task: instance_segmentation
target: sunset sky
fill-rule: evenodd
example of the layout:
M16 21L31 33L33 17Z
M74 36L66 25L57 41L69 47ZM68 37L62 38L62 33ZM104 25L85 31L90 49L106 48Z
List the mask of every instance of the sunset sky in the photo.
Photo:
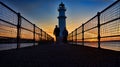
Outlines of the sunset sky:
M14 10L21 13L21 15L28 19L29 20L33 23L37 25L37 26L41 28L48 33L53 36L53 32L54 26L58 24L58 18L57 20L58 14L58 10L57 12L58 7L61 2L62 1L64 3L67 10L66 12L67 20L66 18L67 28L69 32L69 33L73 30L78 27L83 23L90 19L91 18L95 15L97 14L97 12L102 10L115 1L117 0L1 0L0 1L1 1L10 7Z

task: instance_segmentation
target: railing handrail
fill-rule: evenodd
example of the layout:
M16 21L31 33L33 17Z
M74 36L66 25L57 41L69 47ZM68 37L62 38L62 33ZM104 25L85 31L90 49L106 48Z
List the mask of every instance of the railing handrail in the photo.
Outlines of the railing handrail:
M119 28L117 29L116 29L116 25L120 25L119 24L120 16L120 12L118 11L120 11L119 7L120 3L120 0L115 1L113 4L112 4L100 12L96 13L98 14L96 15L86 22L81 25L70 33L69 32L68 39L69 41L73 43L76 43L77 45L77 41L78 43L80 39L81 40L80 43L81 41L83 46L84 44L84 42L89 41L92 39L94 39L94 41L98 42L98 48L100 48L100 44L104 39L102 38L111 38L111 40L114 40L115 42L115 39L112 39L112 37L117 37L116 39L116 41L119 41L117 38L120 37L119 30L120 32L120 26L117 26ZM109 11L110 8L113 8L110 10L113 10L110 14L108 11L107 15L106 17L106 14L103 13L108 10ZM111 15L108 16L108 14L109 14ZM117 10L117 12L114 11ZM111 25L108 24L111 23ZM119 8L114 8L117 7ZM117 24L112 24L115 23ZM107 35L106 33L107 30ZM105 30L104 28L105 26ZM109 29L106 29L107 28Z
M14 16L15 13L15 18L16 16L15 20L17 20L15 23L11 23L14 22L14 18L9 20L5 20L7 19L3 17L1 19L0 17L0 21L2 21L2 23L7 23L7 24L12 26L10 27L15 26L14 30L15 28L15 30L12 31L12 29L9 30L13 32L12 33L15 31L17 33L13 34L17 37L15 37L17 40L17 48L21 47L20 46L20 39L26 39L28 40L29 38L30 37L26 38L23 37L21 38L21 30L24 30L32 33L29 34L33 36L30 36L33 38L30 38L31 41L32 39L35 46L35 42L39 39L39 41L45 41L43 40L50 42L48 41L53 41L53 37L44 31L33 23L27 19L25 17L21 16L21 14L12 9L0 1L0 5L4 7L3 9L6 9L13 13L12 15ZM26 21L29 25L30 24L32 28L30 28L24 27L24 23L26 23ZM5 37L6 39L7 35L6 37L2 35L0 37L3 37L1 38ZM11 37L13 36L9 37L9 38L13 38ZM11 22L10 23L11 20L13 21ZM24 34L25 33L22 34L23 36ZM6 13L5 16L7 15ZM8 18L9 19L9 15ZM23 22L24 20L25 22ZM6 27L8 27L7 25ZM5 30L4 28L3 30ZM10 34L9 32L8 34Z
M112 4L100 12L101 13L102 13L114 5L120 1L120 0L115 1L113 4Z
M13 12L17 14L17 12L12 9L5 4L0 1L0 4L4 6Z

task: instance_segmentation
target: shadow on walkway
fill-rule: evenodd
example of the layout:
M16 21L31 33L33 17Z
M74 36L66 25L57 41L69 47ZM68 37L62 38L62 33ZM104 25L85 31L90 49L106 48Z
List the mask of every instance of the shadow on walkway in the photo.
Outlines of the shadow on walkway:
M46 44L42 45L38 45L38 46L22 48L17 50L16 49L3 51L0 51L0 67L27 67L25 66L34 67L120 67L120 52L114 51L109 50L99 49L88 47L74 45L60 44Z

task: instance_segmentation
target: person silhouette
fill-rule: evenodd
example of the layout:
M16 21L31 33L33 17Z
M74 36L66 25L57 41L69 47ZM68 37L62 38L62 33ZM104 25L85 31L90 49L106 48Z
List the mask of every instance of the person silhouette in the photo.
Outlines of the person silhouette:
M60 30L58 26L56 24L54 31L53 35L54 34L56 38L56 43L60 42L59 41L59 38Z
M63 43L67 43L68 32L66 28L67 27L65 27L62 33L63 37Z

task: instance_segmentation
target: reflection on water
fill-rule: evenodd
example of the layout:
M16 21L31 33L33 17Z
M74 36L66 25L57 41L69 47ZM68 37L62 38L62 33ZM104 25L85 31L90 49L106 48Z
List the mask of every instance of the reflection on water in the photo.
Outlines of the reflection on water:
M113 50L120 51L120 42L102 42L101 45L102 48L109 49Z
M98 47L98 43L84 43L85 46L97 47Z
M101 42L101 48L113 50L118 51L120 51L120 42ZM84 43L85 46L96 47L97 48L98 47L98 43ZM77 43L80 45L81 45L81 43Z
M10 44L0 44L0 50L5 50L12 49L16 49L17 48L17 44L16 43L12 43ZM20 45L21 49L22 47L33 46L33 43L21 43Z

